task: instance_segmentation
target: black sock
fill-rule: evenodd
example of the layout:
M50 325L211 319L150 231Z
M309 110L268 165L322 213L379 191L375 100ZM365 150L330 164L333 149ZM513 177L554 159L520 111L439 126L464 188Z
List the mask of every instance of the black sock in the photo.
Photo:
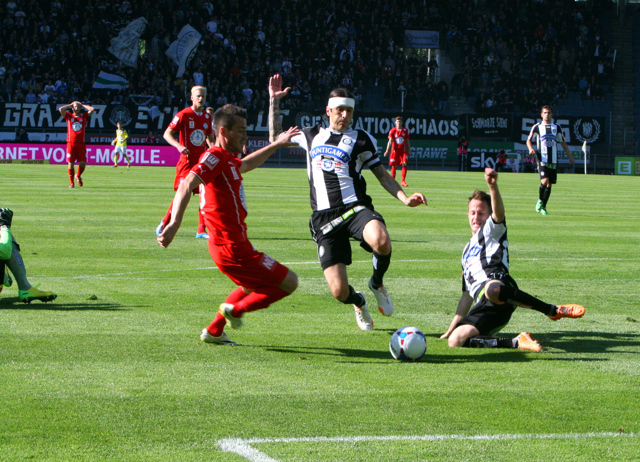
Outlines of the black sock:
M539 200L542 202L544 202L544 196L546 188L542 183L540 183L539 188Z
M468 340L463 344L463 347L474 348L517 348L517 344L516 339L512 338L498 338L479 336L468 338Z
M348 304L352 304L362 308L366 302L365 298L361 293L357 293L353 287L349 285L349 296L341 303Z
M387 255L381 255L374 251L373 254L373 274L371 278L371 283L374 289L378 289L379 287L383 285L383 278L389 267L390 266L391 252Z
M556 306L544 302L516 288L506 285L501 285L498 297L500 301L506 302L520 307L533 309L549 316L554 316L556 313Z
M551 192L551 186L547 186L549 187L545 187L545 190L542 197L543 207L546 208L547 203L549 199Z

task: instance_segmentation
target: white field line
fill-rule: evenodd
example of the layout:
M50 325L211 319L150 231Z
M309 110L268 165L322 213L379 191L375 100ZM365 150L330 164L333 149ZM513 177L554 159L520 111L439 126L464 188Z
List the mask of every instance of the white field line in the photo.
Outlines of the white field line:
M112 273L106 274L84 275L73 276L71 279L80 279L101 278L138 275L178 271L180 272L210 270L215 270L218 266L213 266L194 268L183 268L161 269L144 271ZM640 258L555 258L528 258L517 258L522 261L579 261L636 261ZM445 261L450 263L451 259L410 259L400 260L394 259L392 263L416 263L439 262ZM281 262L285 266L307 265L317 265L319 261L290 262ZM358 261L353 261L354 264L362 264L371 263L371 260L362 260ZM55 276L48 279L61 278Z
M369 436L347 437L313 437L291 438L262 438L240 439L222 439L217 442L222 451L235 453L251 462L279 462L255 449L250 445L264 443L333 442L344 442L348 443L374 441L427 441L466 440L493 440L544 439L579 439L633 437L639 437L640 433L600 432L602 433L579 433L557 434L507 434L485 435L430 435L408 436Z

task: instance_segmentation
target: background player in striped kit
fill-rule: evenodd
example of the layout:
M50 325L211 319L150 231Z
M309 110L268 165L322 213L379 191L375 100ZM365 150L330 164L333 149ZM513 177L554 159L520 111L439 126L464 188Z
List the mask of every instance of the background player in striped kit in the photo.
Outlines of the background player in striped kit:
M472 237L464 249L461 262L463 273L463 292L453 319L448 329L440 338L447 338L450 347L505 348L517 348L535 351L541 351L541 346L527 334L523 332L514 338L496 338L492 336L506 326L517 306L536 310L555 320L565 317L578 318L584 315L586 309L580 305L557 305L548 304L520 290L515 281L509 274L509 261L507 231L504 205L497 185L498 173L488 167L485 171L485 178L491 194L476 189L468 202L468 216Z
M415 207L428 204L423 194L417 193L407 196L395 179L391 177L378 157L376 140L367 132L350 128L355 103L353 98L345 88L331 91L326 109L329 124L328 128L317 126L306 128L291 141L298 143L307 152L307 169L310 188L312 215L310 222L311 233L317 245L319 259L332 294L340 302L353 305L358 325L362 330L373 330L373 321L368 311L365 296L349 285L346 268L352 262L350 237L360 241L362 247L373 254L373 273L369 281L369 287L376 297L379 310L383 315L390 316L393 312L393 304L383 283L383 278L390 264L391 252L391 242L383 217L374 210L371 199L366 192L366 182L360 171L368 166L386 191L408 206ZM282 77L278 74L271 77L269 83L270 105L269 121L270 141L274 141L282 131L279 109L279 100L289 92L290 88L282 89Z
M541 181L539 188L539 200L536 206L536 211L544 215L548 215L546 207L551 191L552 184L556 184L557 180L557 145L559 142L567 155L571 164L574 164L574 159L562 135L561 129L557 124L553 123L553 112L551 106L546 105L541 108L541 114L542 122L534 124L526 142L529 152L531 156L538 154L539 173ZM532 143L533 137L536 137L537 150L534 150Z

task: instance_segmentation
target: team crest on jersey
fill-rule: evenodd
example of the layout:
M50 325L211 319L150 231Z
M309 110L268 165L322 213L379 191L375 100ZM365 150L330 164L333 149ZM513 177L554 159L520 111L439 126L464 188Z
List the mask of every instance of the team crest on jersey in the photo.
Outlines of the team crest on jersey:
M350 145L354 142L353 141L351 138L345 137L342 139L342 143L343 143L349 146Z
M205 134L203 130L197 129L199 130L194 130L191 134L189 138L191 143L196 146L201 146L204 142L205 138Z
M206 157L203 159L202 163L208 167L209 169L213 170L216 165L218 164L219 160L216 156L210 153L207 153Z
M396 139L396 143L399 144L403 144L404 142L404 138L402 136L398 136Z
M189 120L189 124L188 124L190 129L196 128L195 127L195 122L193 120Z
M82 123L78 122L82 120L83 119L79 119L79 121L74 121L71 126L72 130L75 132L80 132L82 129Z

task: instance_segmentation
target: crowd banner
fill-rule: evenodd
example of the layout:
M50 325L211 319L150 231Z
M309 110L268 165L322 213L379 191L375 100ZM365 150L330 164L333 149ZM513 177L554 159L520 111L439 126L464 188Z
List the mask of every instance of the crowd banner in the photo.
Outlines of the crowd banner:
M510 138L512 135L514 130L513 125L513 117L509 114L494 115L474 114L468 114L467 135L468 138L475 137L491 137Z
M577 116L556 117L553 122L560 126L564 139L567 144L581 144L586 141L589 145L606 143L605 130L606 118L598 116L587 116L581 117ZM513 138L516 141L525 142L534 124L541 122L541 118L521 117L515 117L516 123L516 129Z
M87 127L88 136L98 131L102 133L116 130L116 123L120 122L130 135L137 133L142 134L152 130L156 134L164 132L175 114L183 108L175 106L159 107L159 116L152 119L149 113L149 107L145 105L125 104L93 104L95 111ZM33 130L41 132L45 130L66 132L66 123L57 110L63 104L7 103L0 103L0 125L7 131L23 128L28 131ZM456 140L461 136L459 117L449 117L438 115L431 116L404 112L405 126L410 129L411 139L440 140ZM395 117L399 114L382 112L368 113L357 111L354 116L352 127L366 130L376 138L386 138L391 128L395 127ZM320 114L303 111L283 110L281 114L283 127L298 126L302 128L318 124L327 125L326 118ZM256 137L268 137L268 113L264 111L248 111L247 122L247 134Z

